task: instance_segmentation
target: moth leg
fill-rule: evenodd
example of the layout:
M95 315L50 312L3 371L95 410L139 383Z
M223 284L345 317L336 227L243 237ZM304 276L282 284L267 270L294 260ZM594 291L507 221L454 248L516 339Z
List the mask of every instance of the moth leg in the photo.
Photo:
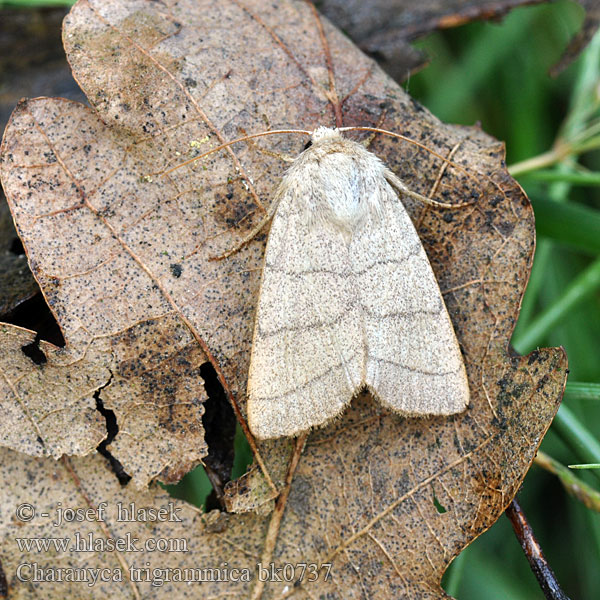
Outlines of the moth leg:
M387 169L384 174L387 181L399 192L424 203L425 204L441 208L449 208L454 209L472 205L476 203L476 200L459 203L444 203L425 196L411 190L391 171Z
M452 149L441 167L434 183L428 197L417 193L411 190L391 171L388 168L384 174L387 181L399 192L407 195L428 205L440 208L450 208L454 209L472 205L476 203L476 200L458 203L446 203L435 200L431 197L435 192L439 186L441 180L445 171L450 163L450 159L454 156L462 142L459 141Z
M463 141L459 141L451 150L440 168L438 175L428 195L430 199L437 190L439 186L443 176L446 171L451 159L452 159L458 150L462 142Z
M366 149L368 149L373 141L377 135L377 133L373 132L369 135L369 136L360 142L361 145Z
M262 220L252 229L250 233L246 236L231 249L220 255L210 257L211 262L224 259L236 253L253 239L272 219L276 211L279 199L276 199L270 209Z

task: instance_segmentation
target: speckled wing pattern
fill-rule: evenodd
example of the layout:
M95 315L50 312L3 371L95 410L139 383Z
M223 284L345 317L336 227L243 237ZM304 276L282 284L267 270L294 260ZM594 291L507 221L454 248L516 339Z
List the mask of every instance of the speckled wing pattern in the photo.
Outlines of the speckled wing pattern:
M304 212L290 193L281 197L270 231L266 253L252 349L248 387L250 428L258 438L267 438L294 434L335 417L351 399L361 382L364 350L363 329L347 247L343 239L333 231L307 222Z
M436 414L453 414L465 409L469 401L469 389L463 358L441 293L423 246L403 205L391 186L387 183L381 198L381 219L371 220L353 241L351 248L355 289L358 293L366 335L366 373L364 382L383 404L398 412L409 415Z
M404 415L450 414L462 411L469 403L469 389L461 352L440 291L423 247L403 205L385 176L394 177L376 157L356 143L342 138L333 130L325 130L329 137L297 160L280 189L277 208L269 234L256 319L248 383L248 412L250 429L259 439L293 435L323 424L337 416L361 388L368 387L384 405Z

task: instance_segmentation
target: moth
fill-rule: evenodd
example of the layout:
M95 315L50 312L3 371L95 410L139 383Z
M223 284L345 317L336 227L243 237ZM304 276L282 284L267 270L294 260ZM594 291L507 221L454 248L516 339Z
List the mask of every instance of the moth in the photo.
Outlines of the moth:
M469 386L461 351L437 282L421 242L398 195L414 195L380 159L358 143L343 137L340 130L320 127L312 133L310 146L296 158L281 182L274 199L276 206L267 242L255 323L247 388L249 428L260 439L293 436L322 425L338 416L358 392L366 388L385 406L402 415L449 415L463 411L469 403Z

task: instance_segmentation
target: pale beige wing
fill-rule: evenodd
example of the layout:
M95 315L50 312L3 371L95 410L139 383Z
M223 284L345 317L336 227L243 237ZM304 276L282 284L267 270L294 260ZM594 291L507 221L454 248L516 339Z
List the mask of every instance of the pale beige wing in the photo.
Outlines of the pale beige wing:
M269 234L257 311L248 383L248 413L250 429L260 439L294 435L322 424L340 413L361 383L364 360L363 330L349 261L348 248L339 231L325 227L320 221L314 219L288 194L281 197Z
M438 285L423 247L411 221L399 198L389 184L385 183L380 189L381 197L379 217L372 219L354 240L351 249L356 286L359 291L367 342L366 373L365 382L383 404L402 414L451 414L463 411L469 403L469 387L462 355Z

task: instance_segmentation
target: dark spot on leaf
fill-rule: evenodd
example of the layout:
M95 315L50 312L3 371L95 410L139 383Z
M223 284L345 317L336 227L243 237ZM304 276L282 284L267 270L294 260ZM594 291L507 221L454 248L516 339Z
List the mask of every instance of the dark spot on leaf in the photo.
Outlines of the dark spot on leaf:
M408 471L405 469L397 480L396 485L397 493L401 495L405 493L410 489L411 485L411 480Z
M409 96L411 103L416 112L424 112L424 109L422 105L416 100L413 97Z
M456 432L454 432L453 437L453 442L454 446L459 453L462 453L462 446L460 442L459 438Z
M536 387L536 391L538 392L542 391L543 386L544 388L550 379L550 378L548 374L545 374L538 382Z

